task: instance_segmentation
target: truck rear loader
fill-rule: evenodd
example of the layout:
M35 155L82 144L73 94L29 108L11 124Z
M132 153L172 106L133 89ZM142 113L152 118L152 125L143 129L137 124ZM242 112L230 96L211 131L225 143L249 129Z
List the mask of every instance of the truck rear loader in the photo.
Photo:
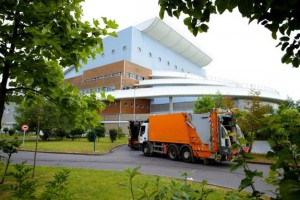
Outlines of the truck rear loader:
M232 154L230 148L233 143L237 142L237 137L243 137L242 133L237 125L233 116L231 113L224 113L220 114L215 109L213 112L204 114L197 114L181 113L169 114L153 115L149 117L149 120L142 123L135 123L139 125L138 137L140 149L143 151L144 155L149 156L155 153L167 155L172 160L178 160L180 159L186 162L192 162L198 159L202 159L206 162L210 162L212 160L220 162L231 158ZM131 128L134 128L133 123Z

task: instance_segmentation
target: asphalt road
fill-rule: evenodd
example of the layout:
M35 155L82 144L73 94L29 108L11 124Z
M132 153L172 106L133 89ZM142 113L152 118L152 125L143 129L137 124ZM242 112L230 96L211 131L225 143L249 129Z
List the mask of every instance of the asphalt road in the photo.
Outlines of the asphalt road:
M116 148L110 153L103 155L84 155L66 154L44 153L37 153L37 165L42 166L63 166L81 168L86 168L106 170L122 171L129 167L133 168L137 166L141 166L140 172L146 174L150 174L163 176L180 178L182 173L185 172L189 173L191 178L196 181L207 180L209 184L217 185L232 188L238 188L240 181L245 177L241 169L231 172L229 167L233 164L229 162L225 162L215 165L205 165L200 161L196 163L185 163L181 161L172 161L164 157L157 156L153 157L145 157L142 152L133 150L132 150L125 145ZM33 165L33 152L21 151L13 155L13 163L19 163L25 160L29 165ZM265 182L257 178L255 186L259 191L266 191L267 194L271 195L274 187L265 183ZM251 169L256 169L263 172L266 177L269 170L269 165L249 164Z

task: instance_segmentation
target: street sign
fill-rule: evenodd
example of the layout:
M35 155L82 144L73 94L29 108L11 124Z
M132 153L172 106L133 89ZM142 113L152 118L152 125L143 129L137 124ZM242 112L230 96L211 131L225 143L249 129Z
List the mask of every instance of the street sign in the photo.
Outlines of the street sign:
M24 132L23 137L23 147L24 147L25 133L28 129L29 128L27 124L23 124L21 128L23 131Z
M23 131L27 131L29 127L27 126L29 125L26 124L22 125L22 129Z

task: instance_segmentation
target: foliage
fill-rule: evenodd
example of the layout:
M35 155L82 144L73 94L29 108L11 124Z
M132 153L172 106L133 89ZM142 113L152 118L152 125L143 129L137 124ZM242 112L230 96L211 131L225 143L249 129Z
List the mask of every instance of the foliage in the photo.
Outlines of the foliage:
M110 129L109 132L110 138L112 143L116 140L117 136L117 130L115 129Z
M6 127L4 128L3 129L4 133L7 134L9 130L9 129L10 128Z
M120 139L123 137L125 137L125 133L123 131L121 127L118 127L117 132L117 138Z
M15 120L20 124L27 123L32 130L37 131L37 124L44 133L42 139L47 140L52 137L62 138L73 129L83 129L85 130L97 126L101 120L101 116L97 113L105 108L105 104L97 99L95 94L88 95L81 95L75 87L66 84L56 92L57 97L51 101L41 97L34 97L30 99L28 98L16 107L16 111ZM102 98L106 98L110 101L112 100L112 96L105 96L105 94L101 94Z
M54 180L47 183L45 187L46 189L42 194L40 199L47 200L59 199L63 200L72 199L71 196L68 191L68 187L69 183L68 182L68 178L70 174L70 170L65 169L61 171L60 171L54 175Z
M160 179L161 178L157 177L155 183L155 190L150 192L149 193L150 183L146 182L137 187L133 185L133 180L136 176L140 174L139 172L140 166L136 166L132 171L129 167L125 170L126 174L129 178L129 184L119 184L128 188L129 188L131 195L132 199L135 200L135 193L136 189L142 193L142 196L138 199L148 199L152 200L161 199L187 199L194 200L199 199L197 200L207 199L208 194L212 193L212 189L206 189L207 181L203 180L199 185L201 190L194 189L188 181L188 174L184 173L181 175L183 178L181 182L176 181L172 180L171 183L165 186L160 184Z
M81 67L81 63L87 63L88 58L95 58L97 54L103 50L102 37L107 35L116 36L114 31L118 26L115 21L109 20L103 17L101 23L94 19L92 24L88 22L81 21L82 13L81 4L84 0L77 0L71 1L67 0L53 1L36 1L2 0L0 10L0 71L1 80L0 89L0 122L3 114L5 102L18 102L22 101L24 97L28 97L39 94L51 99L56 97L57 89L61 88L63 80L63 72L62 68L69 67L75 67L76 70Z
M100 125L94 128L95 133L96 131L96 135L99 139L101 137L105 137L105 132L106 130L104 125Z
M25 166L26 162L22 162L21 164L17 164L13 167L15 167L15 171L8 173L13 177L15 181L11 188L13 192L12 196L17 199L24 200L28 199L29 200L35 199L48 200L56 199L63 200L71 199L71 196L68 191L68 178L71 170L63 169L62 171L58 171L54 176L54 180L47 182L44 188L45 188L41 195L37 196L36 192L36 188L38 185L37 179L31 178L28 173L33 169Z
M14 135L16 132L16 130L12 128L11 130L10 128L8 132L10 136Z
M194 104L194 113L198 114L200 113L204 113L211 112L214 107L215 109L215 103L212 96L208 95L205 95L201 97L198 97L197 101Z
M77 129L73 129L70 131L70 135L73 141L74 139L74 138L78 137L78 138L82 137L80 136L84 134L84 129L80 128L75 128Z
M227 11L231 12L237 8L243 17L249 18L249 23L255 21L271 31L273 39L277 39L277 35L280 35L278 45L285 53L281 60L282 62L287 64L291 63L295 67L299 67L300 63L300 35L299 31L300 27L300 0L286 1L275 0L271 1L267 0L245 0L241 1L233 0L199 0L195 1L187 0L181 0L177 1L169 0L159 0L160 10L160 18L164 18L165 11L170 16L180 17L181 13L185 14L183 21L189 30L196 36L198 33L207 32L209 28L207 24L210 20L210 16L214 14L221 14Z
M3 139L0 146L2 151L8 155L7 162L6 160L6 165L2 179L0 183L1 184L3 184L8 168L11 160L11 157L13 154L18 152L18 148L20 147L21 141L17 139L19 138L16 138L12 139Z
M11 172L8 174L14 178L16 183L12 186L12 190L14 191L13 196L17 199L23 200L28 199L36 199L35 194L37 182L35 179L30 178L29 174L28 173L33 169L25 166L26 162L21 162L23 163L14 165L15 171L16 172Z
M95 133L94 131L88 131L87 136L87 140L90 142L95 142L96 138Z
M285 199L296 199L296 196L299 196L300 190L300 168L299 164L300 154L300 113L297 109L293 108L287 109L281 109L285 106L282 106L279 112L275 115L269 116L267 120L268 124L267 129L270 133L270 137L268 141L271 147L272 151L268 152L267 156L272 158L276 158L276 162L270 167L270 173L269 182L279 186L277 192L278 197Z
M203 113L211 112L213 109L214 108L229 109L233 109L234 105L234 101L232 100L230 96L225 96L224 98L220 92L218 92L214 95L206 95L199 97L198 98L196 102L195 100L194 107L194 113L198 114Z
M233 162L234 160L235 164L231 166L230 170L233 171L241 167L242 167L245 175L245 178L241 180L241 182L239 186L239 191L240 191L248 187L252 188L252 193L250 197L254 197L256 199L261 199L261 197L264 193L256 189L254 185L254 178L258 177L262 178L263 177L263 173L259 171L250 169L246 161L248 159L252 159L253 155L252 154L245 151L245 146L247 142L244 138L238 138L238 143L236 143L232 146L232 150L233 152L237 152L234 156L232 160Z
M268 114L273 111L271 110L269 105L263 105L260 97L260 93L259 91L251 90L250 93L252 99L248 102L248 107L246 107L246 110L240 111L237 112L236 116L239 121L239 125L243 131L244 134L248 141L249 145L249 151L251 152L254 139L258 134L258 132L265 128L265 124L263 122L263 118L264 120L266 114Z
M300 154L300 112L294 108L290 108L292 104L287 102L280 106L278 113L273 113L272 115L268 115L263 119L265 126L265 130L270 136L268 141L272 150L266 155L276 161L270 166L269 176L267 182L276 186L276 199L298 199L300 192L300 168L299 164ZM256 171L252 171L247 168L247 164L245 160L251 158L251 154L244 153L242 150L242 145L244 145L246 141L243 141L238 144L233 145L233 151L237 151L241 153L233 158L237 163L231 168L234 170L239 167L244 167L244 170L246 178L241 181L240 188L242 189L248 186L252 186L254 182L253 181L254 176L261 176L262 174ZM253 196L256 197L256 194L262 194L258 190L257 192L253 186Z

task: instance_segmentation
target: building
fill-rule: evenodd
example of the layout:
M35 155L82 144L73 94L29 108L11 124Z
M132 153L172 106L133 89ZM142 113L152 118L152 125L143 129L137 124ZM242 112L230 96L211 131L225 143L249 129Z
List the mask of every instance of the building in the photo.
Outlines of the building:
M276 90L260 86L242 84L219 78L213 80L207 77L204 67L208 65L212 60L208 55L158 18L154 18L136 26L129 27L119 32L117 38L111 37L103 38L104 52L98 55L95 60L90 59L89 62L76 72L74 66L65 71L65 80L69 82L80 89L81 93L86 94L93 92L99 93L101 90L115 97L115 103L107 103L107 107L102 114L104 123L111 124L107 126L121 125L124 122L134 119L145 119L149 114L153 114L171 112L192 112L195 100L202 95L220 93L225 96L230 96L235 102L235 106L243 109L248 98L250 89L260 90L262 101L275 105L279 103L282 99Z

